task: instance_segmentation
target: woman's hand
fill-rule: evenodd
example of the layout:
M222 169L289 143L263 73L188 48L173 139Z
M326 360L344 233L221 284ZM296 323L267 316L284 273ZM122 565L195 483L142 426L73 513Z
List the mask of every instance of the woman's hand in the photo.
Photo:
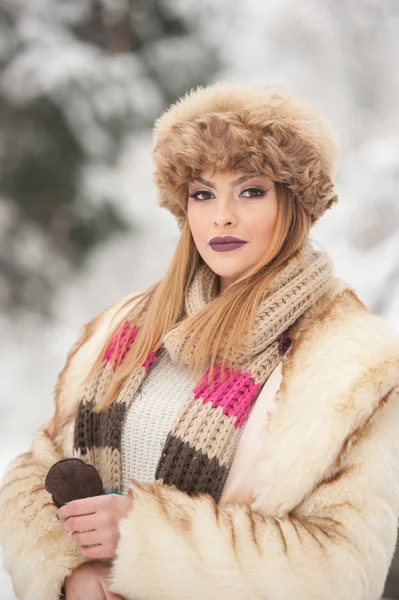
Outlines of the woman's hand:
M74 569L70 575L64 581L65 600L123 600L121 596L110 592L106 578L109 574L110 568L106 565L100 562L88 562Z
M88 558L115 558L117 545L119 540L119 532L118 528L119 520L127 516L132 508L132 499L124 495L109 494L105 495L86 498L72 501L58 510L58 516L61 521L64 530L71 533L72 540L80 546L81 555Z

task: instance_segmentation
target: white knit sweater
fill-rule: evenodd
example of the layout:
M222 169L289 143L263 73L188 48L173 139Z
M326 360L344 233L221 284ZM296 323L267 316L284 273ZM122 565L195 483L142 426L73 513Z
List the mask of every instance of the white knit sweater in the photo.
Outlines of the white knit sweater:
M156 469L167 436L184 403L189 398L191 390L196 386L196 381L190 378L187 370L180 370L177 364L173 362L167 352L163 351L155 363L151 366L150 370L129 406L122 431L121 449L122 465L122 493L125 493L130 477L142 483L149 483L155 480Z

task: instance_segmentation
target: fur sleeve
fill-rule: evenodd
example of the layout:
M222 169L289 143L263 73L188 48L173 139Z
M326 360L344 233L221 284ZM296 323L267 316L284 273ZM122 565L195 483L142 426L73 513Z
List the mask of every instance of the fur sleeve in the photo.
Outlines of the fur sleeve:
M36 434L29 452L20 455L10 464L2 482L0 493L0 533L5 567L10 573L15 593L19 599L40 600L55 600L59 598L61 586L65 577L76 567L86 561L79 553L77 547L63 530L56 518L57 509L44 487L44 481L47 473L52 464L63 457L55 443L54 416L36 432Z
M356 440L345 455L339 473L321 483L290 513L279 517L261 512L243 504L217 505L209 495L191 497L173 487L163 486L159 483L141 485L132 480L129 492L133 500L133 507L128 517L120 521L120 539L111 574L111 590L130 600L215 600L277 599L282 600L379 600L395 548L399 491L398 457L399 395L394 389L388 400L357 435Z
M113 317L118 309L127 301L125 297L84 326L80 337L69 352L65 367L60 374L55 389L55 413L36 432L30 450L17 456L8 467L0 487L0 541L3 551L4 566L10 574L16 596L22 600L58 600L63 580L73 569L87 560L81 556L78 547L64 531L56 517L57 509L43 484L50 466L63 457L64 430L73 418L79 396L79 390L88 369L94 361L106 338Z

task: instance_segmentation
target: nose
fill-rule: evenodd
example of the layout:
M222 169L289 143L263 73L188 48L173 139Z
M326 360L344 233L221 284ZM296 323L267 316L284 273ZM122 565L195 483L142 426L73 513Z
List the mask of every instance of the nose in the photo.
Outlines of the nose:
M213 218L214 224L220 227L223 227L227 225L231 225L235 223L236 217L232 201L228 198L223 198L219 197L218 201L215 203L214 208Z

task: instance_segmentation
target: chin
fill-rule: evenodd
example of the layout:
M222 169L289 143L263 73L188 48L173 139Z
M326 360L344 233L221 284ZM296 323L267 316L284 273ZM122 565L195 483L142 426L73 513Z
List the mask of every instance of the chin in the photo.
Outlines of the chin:
M232 279L236 279L241 276L244 272L250 268L250 265L244 265L242 264L238 265L237 257L226 257L224 256L219 260L213 256L211 260L207 260L203 258L204 260L211 270L219 276L230 280Z
M234 269L228 270L230 269L224 269L218 265L214 265L211 263L207 263L210 268L220 277L230 280L239 278L244 271L245 273L245 269Z

